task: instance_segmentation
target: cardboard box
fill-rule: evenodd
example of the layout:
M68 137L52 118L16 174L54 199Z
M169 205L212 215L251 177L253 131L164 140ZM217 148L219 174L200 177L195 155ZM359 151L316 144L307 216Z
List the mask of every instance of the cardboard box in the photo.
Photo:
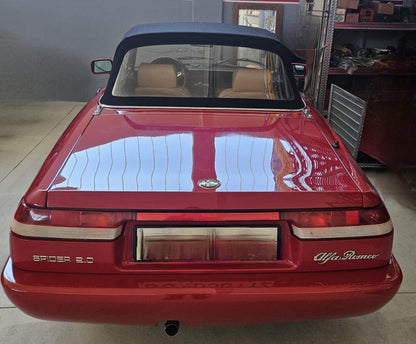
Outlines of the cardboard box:
M353 9L357 9L359 5L359 0L338 0L338 4L337 7L339 8L348 9L346 8Z
M378 1L373 1L369 3L371 8L375 9L376 13L378 14L382 14L393 15L394 13L394 3L390 2L386 3L382 3Z
M355 23L359 21L359 13L347 13L346 17L345 22L350 23Z
M336 13L334 21L337 22L344 22L345 20L346 13L346 9L342 9L338 8L336 9Z
M388 3L380 3L377 9L376 10L378 14L390 14L390 15L394 14L394 6L396 6L392 3L390 2Z

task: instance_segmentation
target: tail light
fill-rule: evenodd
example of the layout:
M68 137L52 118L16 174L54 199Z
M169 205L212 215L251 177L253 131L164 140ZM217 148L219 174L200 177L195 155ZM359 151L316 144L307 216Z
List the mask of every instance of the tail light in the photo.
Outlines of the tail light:
M124 223L130 220L139 220L139 215L135 212L125 212L62 210L38 208L31 208L21 203L16 213L11 229L15 233L22 236L82 240L113 240L121 234ZM390 233L393 229L392 223L386 208L382 206L377 208L348 210L314 211L292 211L282 212L276 218L290 223L295 236L301 239L322 239L379 236ZM276 229L272 229L269 239L263 240L270 234L262 235L260 229L247 228L243 227L234 232L231 227L226 230L216 229L209 229L209 233L190 233L187 228L179 229L170 228L171 232L164 232L165 237L158 235L157 231L148 232L144 231L142 235L143 243L149 247L164 246L169 240L174 242L176 246L188 246L189 242L197 243L209 248L203 250L212 250L211 244L206 244L215 238L215 257L222 257L226 260L237 259L238 253L233 251L235 240L240 242L240 253L244 251L244 244L253 247L259 248L277 244L270 238L274 236ZM251 253L249 249L242 259L252 254L256 257L261 257L260 253ZM163 257L148 256L142 258L153 260L163 260ZM268 259L270 255L265 253L264 259ZM153 248L150 252L157 252Z
M15 215L11 228L12 232L22 236L51 238L85 240L112 240L118 237L121 233L124 222L128 220L133 220L137 217L135 212L112 212L90 211L61 210L34 208L29 208L25 204L21 203Z
M385 235L391 232L393 228L389 215L384 206L368 209L346 210L316 211L284 212L279 215L281 219L287 221L291 224L294 235L301 239L324 239L337 238L360 237Z

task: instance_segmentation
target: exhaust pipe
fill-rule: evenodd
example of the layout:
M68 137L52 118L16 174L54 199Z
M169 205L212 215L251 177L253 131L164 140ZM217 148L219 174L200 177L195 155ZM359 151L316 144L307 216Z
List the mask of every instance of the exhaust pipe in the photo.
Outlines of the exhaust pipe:
M171 320L167 320L169 321L166 321L164 329L165 329L165 333L169 336L174 336L178 333L180 325L179 321Z

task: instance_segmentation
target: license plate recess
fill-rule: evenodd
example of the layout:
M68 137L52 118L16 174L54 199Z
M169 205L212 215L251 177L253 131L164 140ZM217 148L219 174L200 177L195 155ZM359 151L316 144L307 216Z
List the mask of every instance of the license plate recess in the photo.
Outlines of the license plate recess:
M139 227L135 228L135 244L133 257L137 261L233 261L274 261L278 259L279 237L279 227Z

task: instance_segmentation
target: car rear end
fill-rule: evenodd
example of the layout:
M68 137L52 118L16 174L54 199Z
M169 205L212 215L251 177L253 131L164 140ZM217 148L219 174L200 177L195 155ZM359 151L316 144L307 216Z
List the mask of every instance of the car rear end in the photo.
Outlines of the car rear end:
M132 28L118 47L107 88L85 107L55 146L32 185L21 201L11 226L10 239L11 254L2 273L2 284L10 300L27 314L44 319L135 324L152 324L172 319L190 325L251 324L361 315L379 309L393 297L401 284L401 271L392 254L393 225L381 200L351 156L320 115L307 105L296 90L292 67L295 56L267 31L228 25L190 23L142 26ZM153 53L164 54L174 49L168 63L178 65L178 55L184 61L195 55L199 58L175 75L173 66L167 68L165 57L160 71L170 69L173 80L168 93L177 92L174 97L166 97L163 73L143 86L142 72L158 64ZM214 83L216 75L225 82Z
M391 252L393 233L392 223L384 206L318 210L298 209L267 211L165 211L77 210L38 208L21 202L11 228L11 256L3 271L2 282L8 296L15 305L30 315L44 319L137 324L154 324L167 320L176 320L189 325L215 325L276 322L361 315L377 310L390 300L398 290L401 280L401 271Z

